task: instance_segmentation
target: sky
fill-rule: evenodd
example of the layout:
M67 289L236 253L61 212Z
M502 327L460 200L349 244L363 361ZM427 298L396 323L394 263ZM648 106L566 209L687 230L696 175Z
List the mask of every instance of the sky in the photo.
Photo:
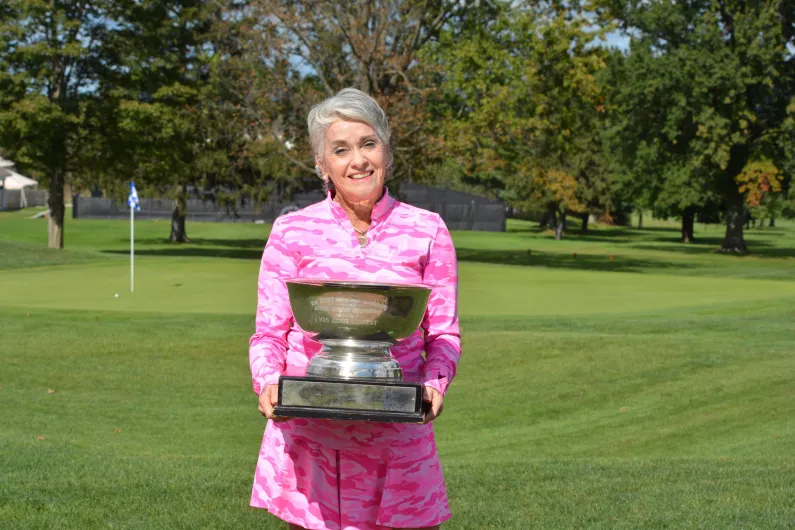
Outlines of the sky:
M606 36L606 42L608 47L615 47L620 49L624 51L628 50L629 46L629 38L625 35L618 32L612 32Z

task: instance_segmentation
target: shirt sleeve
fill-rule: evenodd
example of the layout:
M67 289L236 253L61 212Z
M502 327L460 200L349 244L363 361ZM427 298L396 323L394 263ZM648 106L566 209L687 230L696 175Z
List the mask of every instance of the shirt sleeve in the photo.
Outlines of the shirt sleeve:
M258 282L258 299L255 323L255 332L250 341L249 357L254 391L259 395L267 385L277 384L279 377L284 371L288 345L287 336L292 324L293 317L289 302L289 298L285 280L297 277L297 267L288 245L284 238L284 225L278 218L274 224L263 253Z
M457 261L453 241L443 220L439 217L439 223L435 237L431 244L428 259L423 272L423 283L432 288L426 312L422 324L425 334L425 343L426 361L422 383L438 390L444 394L456 373L457 364L461 354L461 348L457 301L458 287Z

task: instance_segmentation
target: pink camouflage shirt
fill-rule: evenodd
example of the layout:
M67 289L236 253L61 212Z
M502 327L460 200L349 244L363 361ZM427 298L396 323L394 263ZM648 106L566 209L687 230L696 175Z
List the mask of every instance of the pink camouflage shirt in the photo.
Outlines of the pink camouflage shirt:
M293 321L285 281L294 278L342 280L425 285L432 289L424 319L417 332L390 348L403 370L404 380L419 382L445 393L455 374L461 352L457 302L457 263L452 239L440 215L396 201L386 191L372 211L367 245L362 249L344 209L328 195L327 200L276 219L264 251L259 276L255 335L251 337L249 354L254 392L259 393L268 385L277 384L280 375L305 375L307 364L322 346ZM281 422L268 421L256 470L251 505L267 509L285 520L310 528L370 528L435 525L450 517L432 425L354 422L296 418ZM354 481L340 481L341 467L337 454L337 471L321 465L327 450L371 456L374 468L358 462ZM322 495L318 480L307 484L301 477L319 472L306 469L316 465L330 476L337 473L338 495ZM334 522L329 514L335 511L342 520ZM369 526L365 519L379 522Z

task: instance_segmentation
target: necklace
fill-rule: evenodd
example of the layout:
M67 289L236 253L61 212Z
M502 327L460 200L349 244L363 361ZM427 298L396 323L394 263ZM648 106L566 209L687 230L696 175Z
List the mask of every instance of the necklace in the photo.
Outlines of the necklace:
M357 237L359 245L363 248L366 247L369 241L366 235L368 229L361 231L353 227L354 231L359 235Z

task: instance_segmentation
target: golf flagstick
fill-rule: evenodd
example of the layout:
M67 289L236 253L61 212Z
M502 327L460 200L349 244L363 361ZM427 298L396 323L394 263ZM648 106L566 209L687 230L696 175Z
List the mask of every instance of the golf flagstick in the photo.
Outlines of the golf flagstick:
M134 209L130 207L130 226L131 234L130 257L130 283L131 293L134 292Z
M140 211L140 207L137 193L134 182L130 181L130 192L127 203L130 208L130 256L130 293L134 292L134 213L136 210Z

